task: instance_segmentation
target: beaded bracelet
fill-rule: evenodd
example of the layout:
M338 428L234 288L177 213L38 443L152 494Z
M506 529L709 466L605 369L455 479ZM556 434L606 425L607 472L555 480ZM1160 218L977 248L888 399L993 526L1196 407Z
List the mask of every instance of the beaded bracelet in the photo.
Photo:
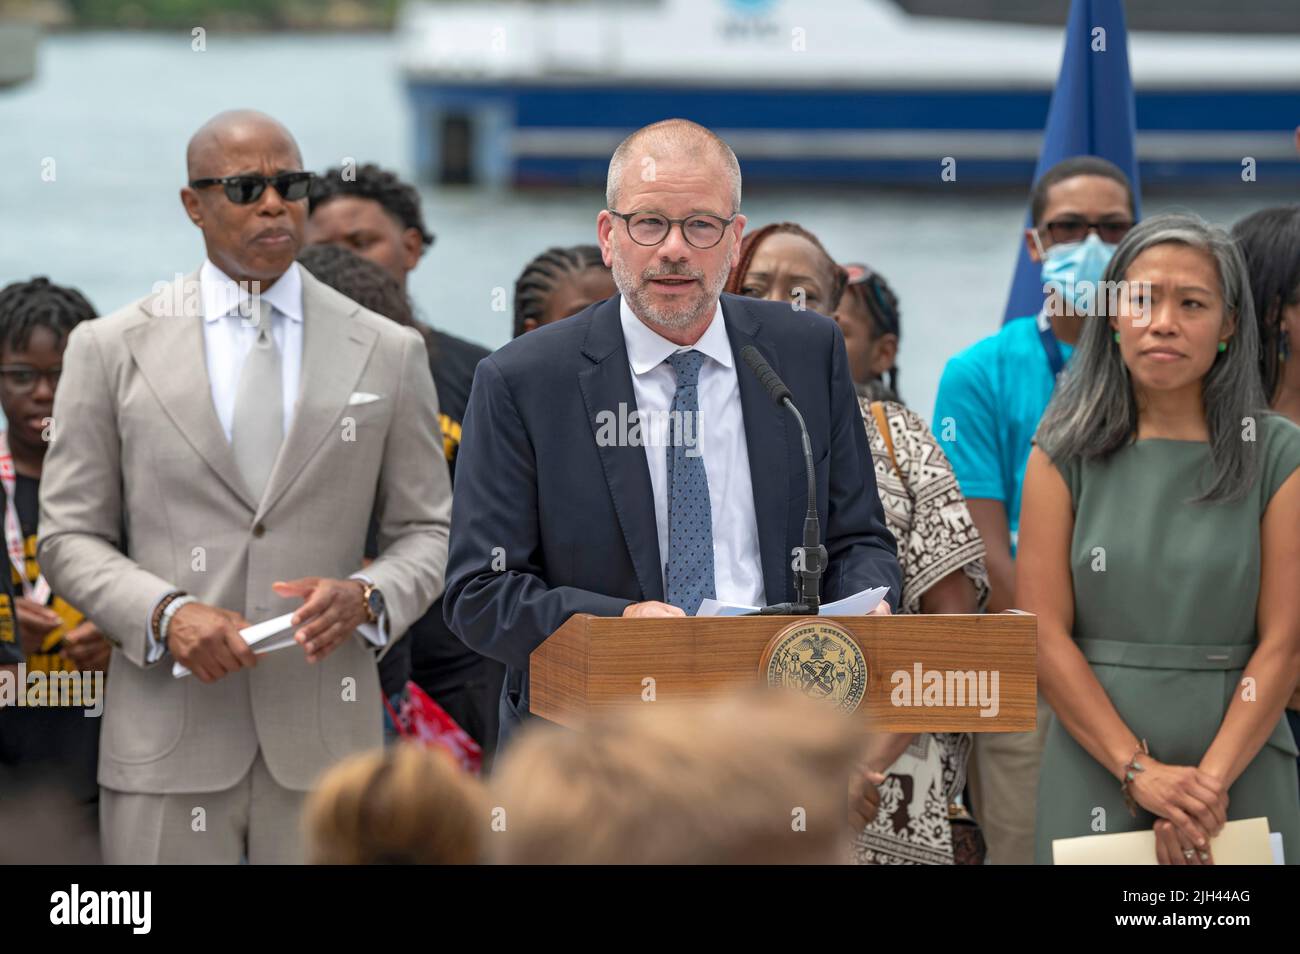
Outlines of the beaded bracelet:
M1130 783L1134 781L1137 773L1146 770L1137 760L1139 755L1150 755L1147 740L1142 739L1140 747L1136 749L1128 763L1123 766L1124 777L1121 783L1121 791L1131 815L1136 818L1137 812L1137 804L1130 791Z
M180 590L174 590L159 600L153 611L150 622L150 627L152 635L161 641L160 627L164 613L167 607L178 598L187 595L186 591Z

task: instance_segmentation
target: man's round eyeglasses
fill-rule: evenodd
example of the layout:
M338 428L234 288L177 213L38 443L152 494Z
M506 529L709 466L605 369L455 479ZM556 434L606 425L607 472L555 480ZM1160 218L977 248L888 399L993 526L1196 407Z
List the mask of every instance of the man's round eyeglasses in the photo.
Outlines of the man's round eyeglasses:
M710 214L700 213L681 218L670 218L660 213L652 211L624 213L609 209L609 213L625 221L630 238L641 246L655 246L666 240L673 226L679 227L686 242L697 249L708 249L717 245L725 234L727 227L735 220L735 215L725 218Z

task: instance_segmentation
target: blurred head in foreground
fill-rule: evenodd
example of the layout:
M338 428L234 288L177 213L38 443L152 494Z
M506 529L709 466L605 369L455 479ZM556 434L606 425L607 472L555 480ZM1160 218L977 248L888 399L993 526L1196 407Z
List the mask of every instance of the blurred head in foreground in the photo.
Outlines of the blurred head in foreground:
M494 813L503 813L504 829L488 834L486 859L500 863L699 864L839 863L845 861L849 835L846 806L846 784L865 740L859 722L787 691L757 690L698 704L649 703L591 720L577 732L549 725L531 726L499 762L490 793Z
M479 782L462 772L444 752L408 742L353 756L328 771L303 808L308 860L316 864L471 864L478 861L482 834L489 827Z

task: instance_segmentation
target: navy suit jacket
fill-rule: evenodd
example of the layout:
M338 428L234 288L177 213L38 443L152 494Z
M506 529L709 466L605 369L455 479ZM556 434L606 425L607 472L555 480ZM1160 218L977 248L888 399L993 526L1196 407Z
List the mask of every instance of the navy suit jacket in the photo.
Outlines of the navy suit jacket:
M464 421L457 468L444 613L450 629L473 649L508 666L501 701L501 741L529 712L529 654L576 612L617 618L631 602L665 599L653 496L644 446L600 446L596 439L600 413L637 409L617 295L570 317L520 336L478 364ZM885 526L863 423L839 327L827 317L776 303L723 294L722 313L736 365L751 473L765 594L769 603L795 600L791 550L800 544L808 494L799 428L787 410L777 406L739 356L743 347L754 345L788 385L809 429L816 467L820 522L829 559L822 583L823 600L836 600L868 587L888 585L891 608L897 605L902 586L894 538Z

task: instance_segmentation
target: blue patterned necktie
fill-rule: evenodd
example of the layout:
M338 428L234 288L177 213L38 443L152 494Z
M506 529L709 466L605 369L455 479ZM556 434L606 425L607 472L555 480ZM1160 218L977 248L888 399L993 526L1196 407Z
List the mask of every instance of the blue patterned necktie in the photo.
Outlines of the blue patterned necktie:
M705 356L700 352L691 350L670 355L666 360L676 373L677 383L670 410L669 445L667 449L668 483L668 558L665 570L666 602L681 608L689 615L694 615L704 597L715 597L714 562L711 508L707 475L698 443L700 434L699 417L698 376ZM688 447L682 435L694 435L694 443Z

